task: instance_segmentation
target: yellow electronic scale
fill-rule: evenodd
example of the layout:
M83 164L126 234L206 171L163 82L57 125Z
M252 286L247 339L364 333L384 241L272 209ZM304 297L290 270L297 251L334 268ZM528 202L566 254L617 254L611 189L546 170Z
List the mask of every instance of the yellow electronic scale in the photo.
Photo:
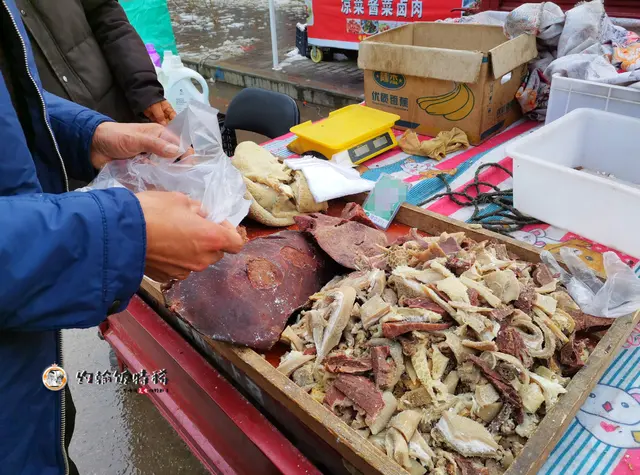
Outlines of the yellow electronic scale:
M299 155L313 155L321 158L330 159L335 155L342 152L346 153L354 165L360 164L398 145L392 127L401 118L397 115L360 105L351 105L330 113L327 119L314 123L310 121L293 127L290 131L298 137L287 146L289 150Z

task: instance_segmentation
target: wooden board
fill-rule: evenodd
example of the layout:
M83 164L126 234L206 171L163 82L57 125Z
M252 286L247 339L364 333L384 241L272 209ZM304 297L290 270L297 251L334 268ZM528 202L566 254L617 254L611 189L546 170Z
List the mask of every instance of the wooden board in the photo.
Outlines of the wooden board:
M365 474L406 475L406 471L362 437L321 404L281 373L261 355L248 348L237 347L203 337L211 350L223 357L246 374L259 388L284 405L310 429L317 434L357 469ZM584 368L575 375L567 387L567 392L544 418L506 474L511 475L536 475L555 445L560 439L591 390L606 370L634 327L640 320L640 312L618 319L598 344ZM504 242L508 249L521 259L534 263L540 261L540 252L537 248L493 232L471 226L404 203L394 221L432 235L462 231L475 241L494 240ZM142 289L148 298L155 302L156 309L161 313L166 313L164 298L158 284L146 278L142 284ZM362 202L364 196L360 195L354 201Z

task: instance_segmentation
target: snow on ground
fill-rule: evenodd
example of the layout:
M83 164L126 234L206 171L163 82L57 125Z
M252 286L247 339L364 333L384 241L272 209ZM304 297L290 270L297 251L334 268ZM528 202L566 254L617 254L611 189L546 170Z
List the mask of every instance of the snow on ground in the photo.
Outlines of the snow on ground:
M281 61L276 69L279 70L286 69L286 67L298 61L305 60L309 59L300 54L298 49L296 48L288 52L285 56L285 60Z
M196 50L188 43L178 45L178 49L182 58L197 60L202 62L206 60L218 60L237 56L241 55L257 41L260 41L256 38L250 38L236 37L233 41L229 40L224 41L221 45L213 48L201 45Z
M169 0L169 8L172 18L172 22L180 54L186 58L219 60L241 55L247 51L260 47L270 48L270 37L268 0ZM275 0L276 17L279 47L290 49L295 40L295 23L305 19L305 7L304 0ZM288 57L289 63L294 60Z

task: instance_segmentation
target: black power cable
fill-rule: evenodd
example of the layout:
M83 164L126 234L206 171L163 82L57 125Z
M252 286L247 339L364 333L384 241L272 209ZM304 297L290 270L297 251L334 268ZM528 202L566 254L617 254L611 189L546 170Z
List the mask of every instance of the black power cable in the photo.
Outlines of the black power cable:
M489 168L498 168L513 178L512 172L500 164L492 163L482 164L476 171L474 179L459 192L454 192L443 174L436 176L443 181L447 191L437 194L418 204L418 206L423 206L428 203L444 197L449 197L453 202L462 207L475 207L469 222L473 224L480 224L484 228L498 233L505 234L520 230L526 225L542 223L538 220L520 213L513 205L513 189L501 190L495 185L480 180L479 176L482 170ZM484 212L479 208L486 205L496 205L498 209L491 211ZM480 186L485 186L493 191L481 192ZM477 195L473 197L469 195L469 190L474 188Z

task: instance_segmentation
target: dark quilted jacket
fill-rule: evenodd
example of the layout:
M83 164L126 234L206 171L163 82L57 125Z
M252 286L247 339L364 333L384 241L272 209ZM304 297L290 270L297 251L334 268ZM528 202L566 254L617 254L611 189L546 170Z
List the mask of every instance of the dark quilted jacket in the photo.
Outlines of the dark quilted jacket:
M164 93L142 40L129 22L124 11L117 0L15 0L31 41L38 70L45 90L99 112L119 122L139 121L143 117L142 112L151 105L164 99Z

